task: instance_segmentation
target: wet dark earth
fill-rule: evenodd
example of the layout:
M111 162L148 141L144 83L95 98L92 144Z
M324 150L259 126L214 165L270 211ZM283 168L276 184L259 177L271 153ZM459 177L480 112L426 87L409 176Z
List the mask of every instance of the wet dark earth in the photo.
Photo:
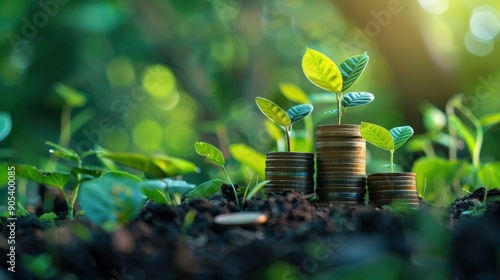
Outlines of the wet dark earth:
M59 216L57 225L39 223L34 215L17 219L16 227L16 273L7 272L8 237L9 229L3 226L0 237L1 279L239 279L475 279L500 279L500 189L490 190L485 198L485 189L478 189L472 194L456 201L449 208L441 209L423 204L419 211L398 211L365 207L355 208L337 208L316 202L297 193L289 192L279 196L271 196L266 200L254 199L247 201L243 207L243 211L261 211L268 215L268 221L263 225L224 226L214 223L214 217L220 214L239 211L234 202L220 196L209 199L196 199L189 204L171 207L148 202L138 216L127 226L109 234L89 224L82 218L71 221ZM187 212L194 219L191 224L186 217Z

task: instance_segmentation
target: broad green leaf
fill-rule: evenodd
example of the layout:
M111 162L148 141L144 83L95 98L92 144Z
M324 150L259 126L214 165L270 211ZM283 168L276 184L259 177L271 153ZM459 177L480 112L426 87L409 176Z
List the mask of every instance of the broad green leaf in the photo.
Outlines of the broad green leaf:
M219 149L212 145L208 143L204 142L196 142L194 146L196 151L199 155L203 156L210 160L212 163L221 167L224 167L225 163L225 161L224 157L222 153Z
M165 177L172 177L192 173L199 173L200 171L198 167L193 163L189 161L179 158L161 155L156 155L152 157L153 164L154 163L159 167L160 167L165 174Z
M101 177L103 174L107 172L107 170L99 166L85 166L81 167L73 167L71 170L71 174L76 177L78 174L95 178Z
M356 56L351 57L342 62L339 67L342 77L343 81L342 90L340 91L344 92L351 87L354 82L360 77L367 65L369 60L369 57L366 52L364 54Z
M310 103L310 102L306 94L301 88L294 84L289 83L285 83L280 85L280 89L283 95L288 99L294 102L299 103Z
M247 195L246 198L247 200L250 199L262 189L266 184L270 182L270 180L265 180L267 181L263 181L258 184L253 188L250 191Z
M362 122L360 128L360 132L363 138L370 143L382 149L390 151L390 150L394 150L395 144L390 132L386 129L380 126L366 122Z
M0 112L0 141L1 141L6 138L9 134L12 128L12 122L10 114L7 112Z
M196 187L196 185L185 182L187 181L179 180L174 180L170 179L165 179L146 180L141 183L141 187L146 186L157 189L161 189L170 194L177 193L183 195L187 193Z
M80 208L85 211L85 215L91 222L107 231L112 231L134 218L139 212L142 207L143 203L140 187L140 179L124 172L107 172L100 178L86 181L81 184L79 199Z
M283 134L283 130L282 130L273 122L269 120L266 120L265 123L266 130L269 135L275 140L278 141L282 139Z
M500 123L500 113L495 113L491 114L481 117L479 121L480 121L481 125L482 126L484 130L486 130L499 123Z
M98 157L108 159L120 164L125 165L138 170L142 171L151 176L157 178L163 178L168 175L153 161L153 159L145 155L133 153L119 153L106 151L98 152Z
M306 52L303 57L302 62L302 68L305 75L312 83L319 87L323 89L331 92L338 93L342 91L342 87L343 81L341 72L337 65L325 55L318 51L308 48L307 48Z
M394 150L395 150L402 146L414 133L412 127L408 126L399 126L401 127L397 127L393 128L389 131L394 141Z
M256 103L261 112L270 120L281 126L288 127L291 123L290 117L288 115L283 109L271 101L267 99L260 97L256 97Z
M421 107L421 111L423 115L423 123L425 127L428 131L435 132L442 130L446 125L446 115L440 110L433 105L429 103L424 103Z
M191 191L188 195L186 199L186 203L187 203L191 202L194 198L203 197L203 198L207 198L221 190L220 189L221 185L225 183L225 182L219 179L215 179L203 183L199 185Z
M259 178L265 178L265 163L266 159L265 155L264 155L248 146L244 144L234 144L230 146L230 150L232 157L238 161L241 164L248 167L258 174Z
M313 106L309 104L301 104L292 107L286 111L291 121L291 124L301 120L310 114L313 110Z
M165 193L163 183L165 183L160 180L149 180L140 183L141 192L147 197L153 201L160 204L171 205L172 205L172 202L169 196Z
M457 198L458 194L454 193L452 183L455 179L459 179L463 175L469 170L468 163L461 161L448 161L448 160L436 157L432 158L423 157L416 161L413 166L412 172L416 173L417 192L426 202L443 206L447 206Z
M455 129L457 133L465 142L471 155L472 155L475 148L475 146L476 140L472 131L455 115L452 115L448 117L451 124Z
M321 93L313 93L309 95L310 102L313 103L327 103L327 104L331 103L335 103L337 102L336 95L328 94L325 92Z
M54 148L56 150L50 149L49 152L61 158L76 162L80 161L79 160L79 156L75 151L61 146L55 143L48 141L45 144Z
M44 185L55 187L62 190L70 178L70 174L62 172L48 172L39 169L33 166L14 164L15 168L16 176L40 183Z
M81 107L85 105L87 101L86 97L78 91L61 83L57 83L54 88L54 89L58 95L62 97L66 102L68 104L72 107Z
M57 220L57 215L53 212L47 212L49 213L45 213L38 217L37 220L41 222L54 222L56 218Z
M480 166L478 174L480 181L481 179L482 186L488 189L496 188L500 188L500 162L492 162Z
M373 94L366 92L351 92L343 95L341 102L342 107L350 107L361 106L369 103L373 101L375 99L374 98Z

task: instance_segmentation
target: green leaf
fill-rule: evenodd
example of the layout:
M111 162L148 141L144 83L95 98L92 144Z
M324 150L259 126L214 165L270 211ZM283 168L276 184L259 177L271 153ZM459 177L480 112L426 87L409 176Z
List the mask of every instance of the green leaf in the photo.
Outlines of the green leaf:
M294 102L299 103L310 103L310 102L306 94L301 88L294 84L289 83L285 83L280 85L280 89L283 95L288 99Z
M262 189L266 184L270 182L270 180L265 180L267 181L263 181L258 184L253 188L250 191L247 195L246 198L247 200L250 199Z
M85 211L85 215L91 222L107 231L112 231L134 218L139 212L143 204L143 200L139 184L140 179L124 172L107 172L100 178L86 181L81 184L79 199L80 208Z
M189 161L179 158L168 156L161 155L157 155L152 157L152 161L159 167L160 167L165 174L166 177L172 177L185 174L194 173L199 173L200 171L198 167L193 163Z
M203 156L209 159L212 163L221 167L224 167L225 161L225 160L222 153L219 149L212 145L208 143L204 142L196 142L194 146L196 151L199 155Z
M360 132L363 138L370 143L382 149L390 151L394 149L395 144L390 132L386 129L380 126L366 122L362 122L360 128Z
M162 179L156 179L154 180L146 180L141 183L141 187L145 186L150 187L154 189L161 189L168 193L172 194L176 193L182 195L183 195L194 189L196 185L188 183L187 182L182 180Z
M354 82L360 77L367 65L369 60L369 57L366 52L364 54L356 56L351 57L342 62L339 67L342 77L343 81L342 90L340 91L344 92L351 87Z
M488 189L499 188L500 188L500 162L492 162L480 166L478 173L479 178L481 181L482 186Z
M87 101L86 97L78 91L61 83L57 83L54 88L54 89L58 95L62 97L66 102L66 103L72 107L81 107L85 105Z
M270 120L277 124L281 126L288 127L291 123L290 117L288 115L283 109L271 101L267 99L260 97L256 97L256 103L261 112Z
M41 184L54 187L62 190L70 178L70 174L62 172L48 172L37 168L33 166L24 165L20 165L14 164L15 168L16 176L28 179L29 180L37 182Z
M12 128L12 122L10 114L7 112L0 112L0 141L1 141L6 138L9 134Z
M82 175L86 175L95 178L101 177L103 174L107 172L107 170L102 168L103 167L95 166L84 166L82 167L73 167L71 170L71 174L76 177L77 177L78 174Z
M203 183L199 185L191 191L188 195L186 199L186 203L187 203L191 202L194 198L203 197L203 198L207 198L221 190L220 189L221 185L225 183L225 182L219 179L215 179Z
M481 125L482 126L484 130L486 130L499 123L500 123L500 113L495 113L491 114L481 117L479 121L480 121ZM1 141L1 137L0 139Z
M310 114L313 110L313 106L309 104L301 104L292 107L286 111L291 121L291 124L301 120Z
M147 197L153 201L160 204L171 205L172 205L172 202L169 196L165 193L164 188L164 187L161 182L161 180L151 180L149 181L145 181L141 183L140 184L141 192Z
M96 154L101 158L109 159L120 164L125 165L138 170L142 171L151 176L157 178L163 178L167 176L166 172L163 171L153 160L153 159L145 155L132 153L120 153L105 151L103 151Z
M56 218L57 220L57 215L53 212L48 212L50 213L45 213L38 217L37 220L41 222L54 222Z
M455 115L452 115L448 117L451 124L455 129L457 133L465 142L471 155L472 155L475 148L476 140L472 131Z
M423 115L423 123L425 127L428 131L435 132L441 131L446 125L446 115L440 110L431 104L429 103L424 103L421 107L421 111Z
M244 144L234 144L229 147L232 157L238 161L241 165L247 166L251 169L256 173L257 173L260 178L265 178L265 166L266 156L259 152Z
M428 158L424 157L417 160L413 166L412 172L416 173L417 192L426 202L443 206L447 206L455 200L458 194L454 193L452 184L454 180L459 178L468 171L469 167L467 163L462 161L449 161L445 159L435 157L433 158Z
M49 152L61 158L76 162L80 161L79 160L79 156L76 151L63 147L55 143L46 140L45 144L54 148L56 150L50 149Z
M394 150L395 150L402 146L414 133L412 127L408 126L401 126L399 127L395 127L393 128L389 131L394 141Z
M374 98L373 94L366 92L351 92L343 95L341 102L342 107L350 107L361 106L369 103L373 101L375 99Z
M342 91L342 86L343 82L342 75L339 69L336 64L325 55L318 51L308 48L307 48L306 52L303 57L302 62L302 68L305 75L312 83L319 87L323 89L331 92L338 93Z

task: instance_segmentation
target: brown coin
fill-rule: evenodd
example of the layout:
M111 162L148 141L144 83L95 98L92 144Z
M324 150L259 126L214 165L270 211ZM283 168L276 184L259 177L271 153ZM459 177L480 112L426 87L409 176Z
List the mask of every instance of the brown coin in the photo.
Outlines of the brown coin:
M286 158L297 159L307 159L314 158L314 154L312 153L289 152L269 152L271 153L267 153L266 156L268 158L276 158L281 159Z
M331 186L333 187L328 187L316 188L316 191L319 192L346 192L361 193L365 194L366 193L366 189L361 187L357 187Z
M314 172L314 166L279 166L267 165L265 169L266 171L270 171L289 172Z
M294 172L290 171L286 172L287 171L278 171L266 170L265 172L266 178L269 176L291 176L306 177L310 177L314 176L314 172L306 171L299 172L299 171Z
M416 199L377 199L379 200L375 200L374 203L381 205L398 204L418 204L420 200Z
M371 191L396 191L401 190L412 191L416 191L416 187L414 186L383 186L375 187L371 185L368 185L368 189Z
M320 192L316 191L316 192L318 195L319 196L331 198L337 198L342 199L346 198L347 199L364 199L365 195L360 193L340 192Z
M418 199L418 195L414 194L415 195L402 195L384 194L374 194L370 193L369 195L370 199L376 200L387 199Z
M326 141L318 142L317 140L316 144L316 148L330 148L328 147L335 148L348 148L346 149L359 147L360 148L366 148L366 143L361 141Z
M406 177L410 177L415 178L416 176L416 174L415 173L405 172L398 172L396 173L374 173L368 174L368 177L373 178L378 178L382 177L389 178L398 178L401 176Z

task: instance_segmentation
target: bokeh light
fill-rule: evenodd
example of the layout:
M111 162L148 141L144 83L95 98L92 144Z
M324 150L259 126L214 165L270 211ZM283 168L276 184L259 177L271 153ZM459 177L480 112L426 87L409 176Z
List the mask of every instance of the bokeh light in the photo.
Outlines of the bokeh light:
M138 122L133 129L133 136L132 136L134 144L140 149L147 152L153 152L159 149L162 142L163 136L163 131L161 126L155 121L151 119L145 119Z
M133 66L131 62L128 58L123 57L119 57L111 60L107 67L106 71L106 75L110 84L115 87L128 86L134 84L135 80L135 74Z
M176 91L176 80L174 75L170 69L162 65L152 65L147 67L143 74L142 83L143 86L150 95L155 98L162 99L166 98L174 92Z
M470 19L470 29L473 35L480 40L487 41L493 40L500 32L500 17L497 10L491 6L482 6L475 9L474 10Z

